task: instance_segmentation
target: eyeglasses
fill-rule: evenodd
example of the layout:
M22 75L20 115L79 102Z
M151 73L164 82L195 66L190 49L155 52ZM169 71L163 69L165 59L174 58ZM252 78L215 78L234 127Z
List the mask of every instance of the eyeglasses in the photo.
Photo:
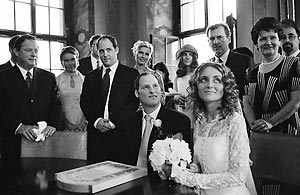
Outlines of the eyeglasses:
M281 36L281 40L284 40L289 39L290 41L294 41L295 40L297 36L293 34L289 34L291 35L286 36L288 35L283 35Z

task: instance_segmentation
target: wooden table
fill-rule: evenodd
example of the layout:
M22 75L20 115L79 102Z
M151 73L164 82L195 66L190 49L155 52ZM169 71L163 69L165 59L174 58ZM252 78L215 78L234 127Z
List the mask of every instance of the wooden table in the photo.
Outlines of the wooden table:
M55 173L79 167L90 164L86 160L55 158L21 158L21 161L5 162L1 161L0 178L0 191L2 195L10 194L19 195L17 194L28 195L38 195L42 194L51 195L63 195L80 194L62 190L57 187L53 177ZM130 194L131 195L168 195L166 194L175 195L180 194L193 195L197 194L192 190L182 185L174 183L173 181L162 181L159 179L147 176L103 191L96 193L98 195L109 195L113 194L124 195Z

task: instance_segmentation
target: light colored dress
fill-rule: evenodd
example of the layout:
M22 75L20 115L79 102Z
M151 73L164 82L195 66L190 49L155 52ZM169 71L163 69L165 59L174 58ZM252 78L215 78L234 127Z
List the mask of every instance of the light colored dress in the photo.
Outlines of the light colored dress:
M86 129L86 125L87 123L83 113L80 107L80 96L81 94L84 77L78 70L74 73L69 73L65 71L56 78L56 80L58 87L58 92L60 99L62 103L62 107L64 120L64 126L66 130L78 131L82 131Z
M177 92L186 97L188 96L188 92L187 90L189 86L189 81L192 75L192 73L189 73L182 77L177 77L175 81L177 86ZM191 122L193 122L193 114L191 109L187 109L186 106L184 107L177 105L175 105L176 110L186 115L190 118Z
M172 166L172 175L175 176L176 180L182 184L191 187L195 187L198 194L213 195L244 195L257 194L255 189L250 193L245 184L246 180L250 176L251 180L253 175L247 175L250 174L249 156L250 150L245 121L244 117L236 111L233 115L229 115L224 119L217 118L211 122L207 122L206 118L199 114L195 122L194 141L194 162L197 166L199 170L193 173L190 169L181 169L180 167ZM252 179L252 185L254 184Z

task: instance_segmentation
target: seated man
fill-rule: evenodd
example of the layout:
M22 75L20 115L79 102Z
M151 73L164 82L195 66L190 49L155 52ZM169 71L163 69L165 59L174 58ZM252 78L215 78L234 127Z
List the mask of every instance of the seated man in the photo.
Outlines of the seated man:
M191 126L189 118L185 115L176 111L165 108L161 103L161 89L155 74L147 72L149 73L143 73L136 78L135 83L135 94L141 103L141 109L129 116L124 122L122 133L122 162L128 164L146 168L148 168L148 175L154 172L148 160L152 145L157 139L164 139L170 135L174 135L181 132L184 140L188 143L190 143L191 137ZM160 119L161 124L157 123Z

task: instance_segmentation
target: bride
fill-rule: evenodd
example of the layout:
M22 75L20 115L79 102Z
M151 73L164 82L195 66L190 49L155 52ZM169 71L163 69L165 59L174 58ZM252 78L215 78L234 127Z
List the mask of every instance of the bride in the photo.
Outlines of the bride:
M249 163L249 156L250 150L245 121L240 109L238 92L236 89L236 85L233 74L228 68L221 64L208 62L197 67L189 83L189 97L193 106L193 110L196 117L194 129L194 157L193 162L188 169L183 169L178 166L172 166L171 176L176 182L190 187L194 187L197 192L201 194L214 195L245 195L256 194Z

